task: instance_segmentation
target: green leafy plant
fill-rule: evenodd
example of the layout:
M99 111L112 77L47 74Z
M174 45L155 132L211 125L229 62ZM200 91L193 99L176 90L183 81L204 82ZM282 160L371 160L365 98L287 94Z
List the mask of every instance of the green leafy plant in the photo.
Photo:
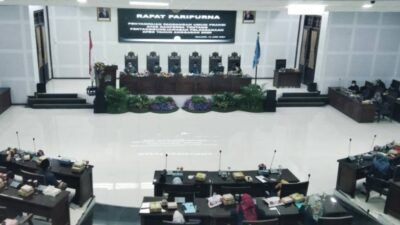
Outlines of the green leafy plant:
M264 111L263 103L265 99L266 95L266 92L262 90L262 88L258 85L252 84L241 88L241 90L240 95L237 95L236 98L238 102L239 106L240 109L244 111L255 112L260 112Z
M132 112L147 112L149 111L149 107L151 103L151 99L146 95L132 95L128 97L127 104L128 110Z
M127 102L129 93L127 89L125 88L115 89L115 88L111 86L107 86L106 88L106 92L107 110L109 113L123 113L127 111Z
M237 102L235 98L235 94L231 92L224 92L224 93L212 95L212 109L216 111L225 112L233 111L237 109Z

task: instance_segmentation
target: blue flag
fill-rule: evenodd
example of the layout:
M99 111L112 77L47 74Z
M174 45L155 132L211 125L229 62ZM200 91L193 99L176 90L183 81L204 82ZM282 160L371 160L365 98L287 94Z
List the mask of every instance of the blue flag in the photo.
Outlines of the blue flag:
M257 36L256 45L255 52L253 60L253 69L258 65L261 52L259 40L259 36Z

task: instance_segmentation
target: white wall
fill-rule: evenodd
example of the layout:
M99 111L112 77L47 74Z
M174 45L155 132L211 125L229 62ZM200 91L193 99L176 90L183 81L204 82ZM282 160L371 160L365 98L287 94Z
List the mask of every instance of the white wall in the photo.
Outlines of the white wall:
M331 12L322 19L327 19L325 27L322 26L321 37L326 35L326 40L320 40L320 44L318 52L317 67L315 78L321 91L326 92L329 86L348 86L351 80L356 80L363 85L365 80L371 80L382 79L388 86L392 79L400 79L400 13L378 12ZM326 30L326 34L322 33Z
M34 48L32 48L31 35L28 6L0 6L0 28L1 32L0 39L0 85L4 87L11 87L11 97L13 103L25 103L28 95L31 95L35 90L34 63L36 63L32 57Z
M276 58L286 58L289 66L293 66L295 55L299 16L289 16L285 11L257 12L256 19L256 24L242 24L241 17L242 12L238 12L236 30L236 40L234 44L164 44L160 43L142 44L118 43L118 32L117 9L113 7L111 22L98 22L96 16L96 8L88 7L72 7L50 6L49 15L53 59L54 77L88 77L88 31L91 30L94 44L94 60L116 65L123 71L124 56L129 50L139 54L139 71L145 70L146 56L153 50L160 54L161 66L165 72L167 68L167 56L173 51L177 51L182 57L182 66L183 72L188 72L188 55L197 50L203 57L203 72L208 71L208 56L215 51L219 52L223 57L223 65L227 65L227 56L235 51L242 55L242 68L244 72L253 75L252 63L255 46L256 34L260 31L261 37L262 54L257 74L261 77L272 77Z

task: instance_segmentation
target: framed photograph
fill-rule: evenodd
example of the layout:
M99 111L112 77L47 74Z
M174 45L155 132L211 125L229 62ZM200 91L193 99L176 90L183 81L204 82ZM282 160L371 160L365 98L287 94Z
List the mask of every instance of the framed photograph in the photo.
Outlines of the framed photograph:
M111 8L99 7L97 9L97 20L100 21L111 21Z
M256 11L243 11L243 23L248 23L252 24L255 23L256 15Z

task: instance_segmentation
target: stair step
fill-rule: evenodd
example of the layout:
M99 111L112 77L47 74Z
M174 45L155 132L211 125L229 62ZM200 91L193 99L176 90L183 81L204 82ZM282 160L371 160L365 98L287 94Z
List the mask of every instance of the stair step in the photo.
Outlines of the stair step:
M328 98L323 96L318 96L314 97L281 97L277 100L280 102L327 102L328 100Z
M282 97L315 97L320 95L320 92L318 91L316 92L300 92L288 93L284 93L283 92Z
M86 103L86 99L80 98L28 98L28 105L37 104L70 104L74 103L79 104L84 104Z
M327 103L323 102L278 102L277 105L277 107L319 107L327 105Z
M93 105L91 104L34 104L33 103L32 108L39 109L80 109L89 108L93 108Z
M77 98L78 96L78 94L74 93L38 93L37 96L37 98Z

